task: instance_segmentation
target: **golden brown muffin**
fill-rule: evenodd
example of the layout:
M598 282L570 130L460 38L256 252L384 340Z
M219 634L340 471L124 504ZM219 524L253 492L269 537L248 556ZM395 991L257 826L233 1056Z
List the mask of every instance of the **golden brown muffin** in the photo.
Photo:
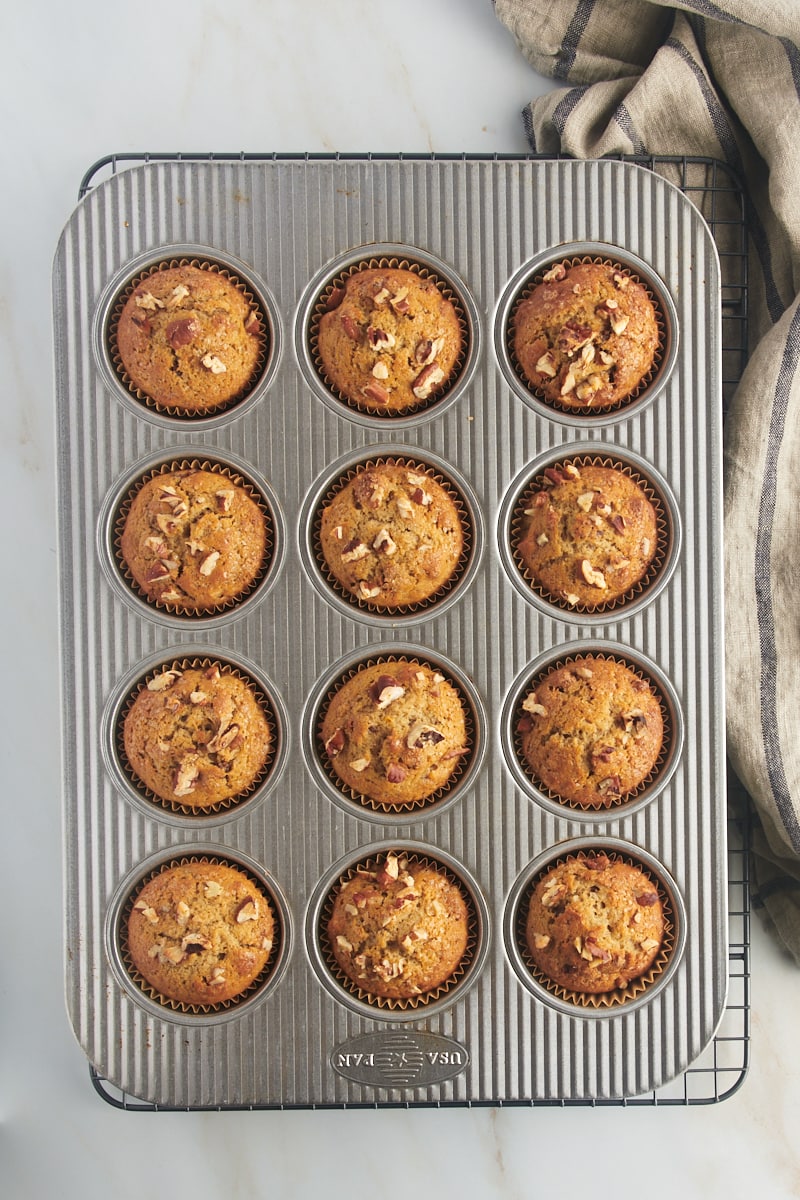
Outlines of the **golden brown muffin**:
M546 468L543 486L529 497L521 523L521 534L515 549L531 579L545 594L570 606L582 605L589 610L614 603L645 578L659 546L656 510L642 487L625 470L597 465L568 463Z
M131 383L160 407L194 415L213 411L244 394L252 382L265 350L264 324L239 284L219 271L184 265L155 270L136 286L126 301L119 316L114 339L121 366Z
M242 994L256 981L269 961L275 935L275 920L270 903L252 879L240 869L216 862L190 861L164 870L144 884L132 906L127 925L127 945L131 963L146 982L162 996L185 1006L219 1005Z
M624 663L588 654L549 671L523 701L518 727L521 755L535 781L563 801L591 808L603 808L621 802L632 794L648 779L658 762L665 737L661 702L648 683Z
M432 667L418 661L391 660L363 667L337 688L328 705L320 731L326 759L335 775L353 792L384 806L419 803L447 785L469 751L465 711L457 689Z
M445 983L459 967L467 947L469 928L467 905L459 887L441 870L431 866L410 864L404 856L390 853L373 871L360 871L338 890L326 929L332 953L342 973L363 992L383 998L405 1000L427 994Z
M410 269L388 268L366 268L350 276L331 296L331 308L321 316L318 329L317 350L322 369L330 384L344 397L369 412L399 414L436 397L450 381L462 351L462 329L455 308L433 281Z
M248 490L221 471L189 468L160 473L146 481L135 493L129 507L120 540L121 557L130 574L148 599L188 612L212 611L239 598L253 585L265 567L268 547L267 515Z
M124 755L135 774L159 799L197 811L215 807L247 792L259 778L270 755L272 740L270 724L251 686L239 675L214 663L206 667L169 668L154 676L141 688L125 716L123 727Z
M618 267L597 261L574 264L564 261L547 270L540 284L519 304L512 321L512 350L525 378L550 402L571 410L603 408L627 399L651 373L660 343L659 326L653 304L644 286Z
M526 922L526 940L530 957L544 975L563 988L579 993L598 994L627 988L631 982L640 978L652 967L661 947L665 926L663 903L651 878L637 867L620 859L611 860L603 853L572 857L548 870L537 883L532 894Z
M376 608L394 609L425 602L448 583L459 565L464 545L464 532L458 507L451 493L430 474L414 466L388 461L359 469L322 510L320 525L320 546L329 570L345 591L356 599Z

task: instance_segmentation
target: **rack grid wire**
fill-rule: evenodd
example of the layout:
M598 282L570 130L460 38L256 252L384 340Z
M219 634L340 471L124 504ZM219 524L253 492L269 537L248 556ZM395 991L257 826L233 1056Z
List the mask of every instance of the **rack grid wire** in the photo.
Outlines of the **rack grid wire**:
M721 1102L737 1092L745 1080L750 1064L750 996L751 842L752 803L730 768L728 772L728 995L720 1025L705 1051L675 1080L645 1095L620 1099L554 1099L499 1103L492 1107L651 1107L707 1105ZM748 231L746 191L736 174L720 160L696 156L618 155L614 158L650 169L674 183L703 215L714 239L720 259L722 284L722 380L723 408L726 413L748 358ZM535 160L553 156L484 154L256 153L240 152L128 152L111 154L95 162L82 177L78 194L80 200L93 188L122 169L154 162L222 161L351 160ZM112 1084L89 1065L90 1080L97 1094L112 1107L132 1112L266 1110L284 1107L280 1105L241 1105L176 1107L142 1102ZM368 1108L392 1107L376 1104L346 1106ZM413 1108L412 1102L394 1107Z

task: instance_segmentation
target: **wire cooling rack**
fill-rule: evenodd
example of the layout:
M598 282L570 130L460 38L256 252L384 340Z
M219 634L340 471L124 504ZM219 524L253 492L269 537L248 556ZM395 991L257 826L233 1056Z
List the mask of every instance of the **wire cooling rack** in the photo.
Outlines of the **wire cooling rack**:
M751 803L732 771L728 771L728 998L718 1030L704 1052L681 1076L652 1092L634 1098L607 1100L533 1100L518 1103L514 1107L622 1107L703 1105L717 1103L733 1095L744 1082L749 1068L750 1028L750 871ZM679 187L703 215L715 240L720 259L722 283L722 378L723 404L726 412L747 360L748 339L747 208L742 183L726 164L714 159L692 156L623 155L618 158L657 172ZM127 152L105 156L89 168L80 183L79 198L122 169L159 161L235 161L250 162L297 159L479 159L486 161L544 157L528 155L411 155L335 154ZM136 1112L189 1111L140 1101L109 1082L90 1065L90 1079L98 1095L112 1107ZM226 1112L239 1107L249 1110L279 1106L225 1106ZM194 1106L191 1111L219 1110Z

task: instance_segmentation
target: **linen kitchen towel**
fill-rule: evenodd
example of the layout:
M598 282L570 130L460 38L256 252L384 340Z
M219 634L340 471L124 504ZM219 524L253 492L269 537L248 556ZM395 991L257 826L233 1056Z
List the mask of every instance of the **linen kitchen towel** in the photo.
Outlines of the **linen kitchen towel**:
M793 0L581 0L494 0L495 11L536 71L565 84L528 105L522 114L532 151L592 159L612 154L699 155L725 162L744 184L748 233L750 343L748 360L726 416L725 477L725 565L727 733L730 764L753 800L761 824L754 835L755 901L765 908L769 923L800 966L800 295L800 2Z

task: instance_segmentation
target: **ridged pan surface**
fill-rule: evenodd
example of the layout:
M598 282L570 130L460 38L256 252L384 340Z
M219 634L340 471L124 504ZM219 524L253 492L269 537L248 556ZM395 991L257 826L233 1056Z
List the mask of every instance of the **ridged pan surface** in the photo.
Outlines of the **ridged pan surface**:
M711 1040L724 1008L727 982L726 835L721 527L720 287L717 254L705 222L683 194L660 176L627 162L318 158L255 162L153 162L120 172L88 192L68 221L54 256L53 293L57 421L64 791L66 996L76 1037L97 1072L132 1096L161 1105L185 1107L517 1103L636 1096L677 1077ZM243 278L267 315L270 355L263 376L238 406L186 422L143 405L117 380L104 337L115 295L152 260L209 257ZM241 606L199 621L150 607L131 591L114 564L114 505L133 478L165 461L219 461L259 488L273 516L273 568ZM158 806L134 791L116 761L115 715L135 682L164 662L216 658L235 664L270 694L279 740L270 777L245 803L199 819ZM545 408L519 381L509 360L506 329L515 294L542 263L585 255L607 258L635 271L662 301L663 359L656 378L630 408L587 418ZM515 760L509 722L528 673L578 650L624 658L660 683L671 737L659 784L627 804L597 812L564 808L529 785ZM223 857L243 866L270 891L282 934L268 982L238 1007L187 1014L160 1005L127 975L119 938L125 895L160 862L193 855ZM386 455L405 457L451 475L471 521L470 560L443 602L392 617L348 602L321 576L313 544L313 507L338 469ZM356 660L419 655L447 672L471 704L472 757L453 789L430 806L394 814L356 806L316 763L314 703ZM394 421L354 410L329 393L316 371L309 327L325 283L363 259L412 259L449 285L458 298L468 344L457 384L440 402ZM505 545L516 494L537 470L566 457L613 459L655 482L668 539L659 579L625 605L596 614L554 608L532 593ZM550 857L599 847L654 870L673 921L668 965L640 995L611 1008L578 1007L538 986L518 949L515 910L534 871ZM375 1008L332 978L318 934L328 888L348 869L393 849L435 861L459 878L471 905L471 958L458 982L426 1006Z

